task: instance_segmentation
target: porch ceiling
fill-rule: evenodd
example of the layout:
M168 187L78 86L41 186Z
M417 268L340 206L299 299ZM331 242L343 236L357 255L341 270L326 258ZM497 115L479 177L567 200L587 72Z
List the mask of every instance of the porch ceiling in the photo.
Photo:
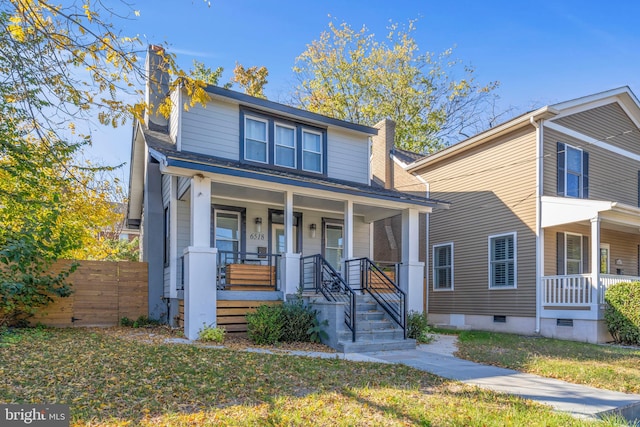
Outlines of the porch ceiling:
M284 203L284 192L228 183L212 182L212 198L215 200L228 200L230 205L235 201L240 201L257 203L283 207ZM293 198L294 210L310 210L335 213L340 214L344 214L344 200L330 199L315 196L307 194L299 194L295 193ZM354 215L363 216L366 223L394 216L401 213L402 209L391 209L391 208L359 203L354 203ZM185 198L189 199L189 192L185 192Z
M591 219L598 218L601 220L601 227L603 228L627 232L637 233L640 228L640 208L615 202L555 197L543 196L541 200L542 202L542 213L541 224L542 228L557 226L572 223L583 223L588 224Z

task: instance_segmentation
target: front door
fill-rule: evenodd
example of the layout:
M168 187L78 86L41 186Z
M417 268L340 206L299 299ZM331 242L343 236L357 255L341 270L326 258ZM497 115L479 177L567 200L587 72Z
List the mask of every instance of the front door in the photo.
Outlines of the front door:
M286 239L285 233L285 229L283 224L272 224L272 254L281 254L285 253Z
M343 252L344 245L343 244L343 224L335 222L326 221L324 224L323 235L323 255L327 262L340 274L342 270Z

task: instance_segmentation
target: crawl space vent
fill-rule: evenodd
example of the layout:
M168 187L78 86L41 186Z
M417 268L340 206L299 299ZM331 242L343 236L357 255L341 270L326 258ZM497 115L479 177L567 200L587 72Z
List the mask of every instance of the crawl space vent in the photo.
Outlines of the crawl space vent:
M557 326L573 327L573 319L557 319Z
M496 323L506 323L506 316L504 315L494 315L493 318L493 322Z

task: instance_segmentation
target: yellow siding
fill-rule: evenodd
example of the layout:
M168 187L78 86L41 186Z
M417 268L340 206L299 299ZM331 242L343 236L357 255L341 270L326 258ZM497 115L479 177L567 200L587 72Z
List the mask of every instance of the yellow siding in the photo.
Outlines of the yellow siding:
M551 129L544 128L544 194L550 196L557 196L557 142L562 142L589 152L589 199L615 201L634 206L638 206L638 172L640 168L640 162L628 158L604 149L594 146ZM637 143L640 147L640 138Z
M536 133L532 125L438 163L421 170L421 176L429 182L431 198L452 202L450 210L430 214L429 274L431 278L432 267L431 250L433 244L454 242L454 291L433 291L431 285L429 291L429 313L453 313L485 315L535 316L535 268L536 158ZM517 231L517 289L489 289L488 264L488 236Z
M608 229L606 223L601 223L601 238L600 240L602 244L609 244L610 248L610 261L609 270L610 274L617 274L617 269L621 270L620 274L627 275L640 276L638 261L640 242L640 235ZM545 260L544 271L545 275L557 275L557 263L556 259L557 251L557 232L567 232L581 234L590 238L590 225L584 224L569 224L565 226L548 228L544 230L544 256ZM622 264L615 264L618 258ZM589 262L590 267L593 267L593 262Z
M597 108L592 109L555 120L553 121L556 123L593 138L632 152L636 154L640 154L640 141L639 130L626 114L619 104L615 103L611 103Z

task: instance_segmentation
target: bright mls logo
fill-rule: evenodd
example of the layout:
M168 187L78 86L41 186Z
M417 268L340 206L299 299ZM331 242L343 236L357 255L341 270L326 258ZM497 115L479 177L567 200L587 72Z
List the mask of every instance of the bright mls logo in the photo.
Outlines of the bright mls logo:
M7 404L2 404L0 407L0 426L23 426L27 425L31 426L52 427L68 427L70 424L70 413L68 405L61 405L55 404L51 405Z

